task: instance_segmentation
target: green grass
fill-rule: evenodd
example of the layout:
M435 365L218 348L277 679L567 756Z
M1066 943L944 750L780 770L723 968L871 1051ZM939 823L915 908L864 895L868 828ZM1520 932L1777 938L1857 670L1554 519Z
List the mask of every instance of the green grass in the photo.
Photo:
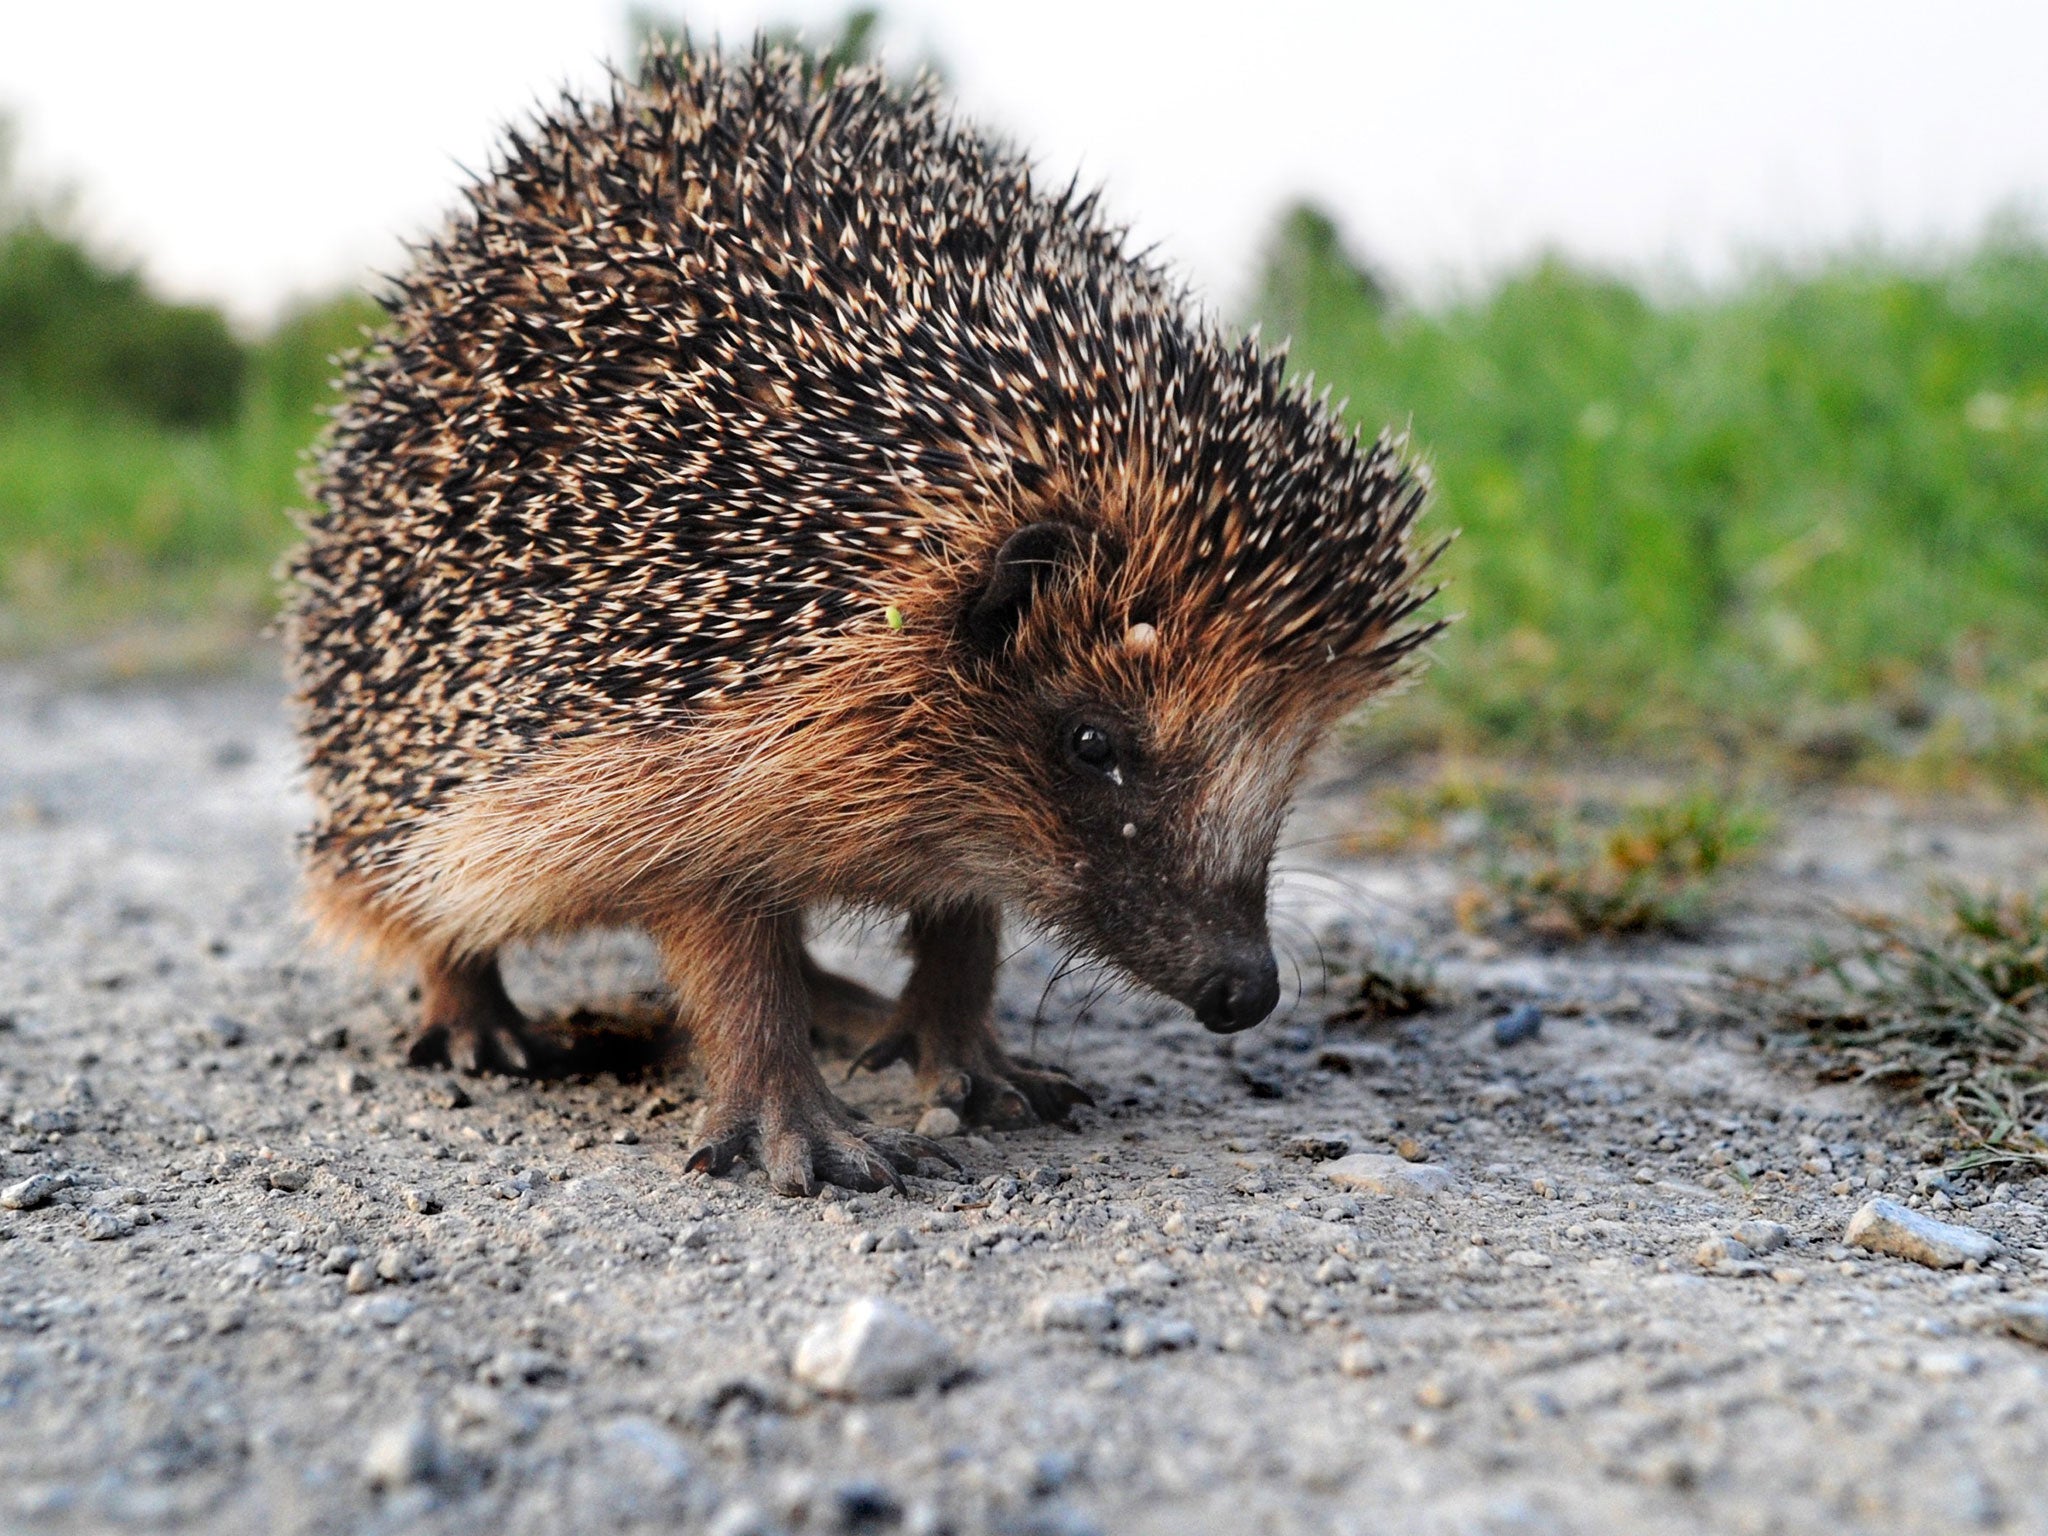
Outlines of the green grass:
M266 623L277 601L272 568L294 536L290 509L303 504L297 481L303 454L320 428L320 407L330 398L328 357L355 342L376 313L369 301L349 298L302 311L247 348L246 374L219 421L204 425L173 425L116 404L20 391L0 414L0 652L71 644L137 625L162 632L173 653L184 654L179 632L206 631L245 637Z
M1824 955L1815 973L1829 984L1826 993L1804 1012L1805 1021L1831 1063L1822 1073L1827 1078L1865 1081L1918 1093L1943 1113L1960 1166L2011 1163L2048 1165L2048 895L1980 894L1957 889L1942 893L1939 910L1927 921L1861 918L1859 938Z
M1438 649L1440 666L1390 723L1462 744L1697 751L1702 741L1734 750L1776 741L1821 770L1883 757L1937 773L1965 764L2048 785L2048 268L2048 246L2016 229L1993 230L1976 248L1939 262L1847 255L1809 271L1760 269L1732 289L1656 303L1631 286L1553 261L1512 276L1486 293L1427 309L1388 303L1381 285L1346 259L1327 222L1301 211L1285 223L1269 263L1260 307L1267 337L1293 336L1292 361L1334 390L1363 428L1406 427L1437 473L1436 526L1462 530L1446 562L1448 608L1464 616Z
M1518 773L1507 779L1496 766L1476 775L1449 771L1418 787L1390 787L1375 795L1365 820L1335 847L1355 857L1443 850L1454 857L1469 877L1453 905L1462 927L1551 944L1571 944L1593 939L1698 935L1716 916L1726 876L1762 847L1773 825L1769 813L1739 794L1707 786L1616 789L1588 780Z

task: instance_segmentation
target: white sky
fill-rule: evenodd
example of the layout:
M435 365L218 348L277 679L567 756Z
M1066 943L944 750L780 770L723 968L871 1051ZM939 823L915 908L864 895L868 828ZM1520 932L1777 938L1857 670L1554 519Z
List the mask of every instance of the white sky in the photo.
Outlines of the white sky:
M2035 0L1919 0L1401 0L1397 3L900 0L886 7L890 54L929 49L943 60L968 112L1030 145L1048 171L1107 183L1109 207L1181 264L1226 308L1242 295L1257 244L1278 204L1306 192L1330 206L1362 249L1411 285L1468 282L1549 246L1630 270L1714 278L1754 254L1800 253L1872 237L1908 247L1971 236L1998 207L2048 208L2048 5ZM398 262L397 238L429 228L505 122L563 82L592 82L625 45L619 0L249 0L0 0L0 108L15 115L25 178L75 187L86 224L176 293L212 297L256 321L287 300ZM698 31L742 40L764 19L830 32L840 0L668 4Z

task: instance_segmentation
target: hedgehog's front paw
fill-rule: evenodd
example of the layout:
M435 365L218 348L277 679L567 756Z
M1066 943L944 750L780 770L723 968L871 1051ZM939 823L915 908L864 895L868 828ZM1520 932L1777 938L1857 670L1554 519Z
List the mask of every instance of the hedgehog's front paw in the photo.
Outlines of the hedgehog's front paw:
M1071 1127L1074 1107L1094 1104L1092 1095L1064 1071L1006 1054L992 1036L961 1042L928 1039L906 1031L883 1037L855 1059L850 1070L878 1071L901 1060L913 1066L923 1097L932 1104L953 1109L965 1123L999 1129L1016 1129L1042 1122Z
M706 1109L698 1128L697 1144L686 1162L687 1171L721 1174L745 1155L757 1160L777 1194L811 1196L825 1183L866 1193L889 1187L903 1192L902 1173L914 1173L925 1157L957 1167L955 1158L924 1138L859 1123L848 1109L821 1088L819 1093L727 1092Z

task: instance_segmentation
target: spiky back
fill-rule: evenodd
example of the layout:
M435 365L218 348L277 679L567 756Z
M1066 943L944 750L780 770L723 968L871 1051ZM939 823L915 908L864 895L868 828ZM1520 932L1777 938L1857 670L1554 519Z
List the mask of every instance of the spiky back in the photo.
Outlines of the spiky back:
M1022 159L948 120L929 86L900 91L871 69L820 79L795 55L759 49L748 57L656 53L643 80L592 106L572 102L511 141L503 163L396 287L388 332L353 368L327 449L290 617L299 699L325 844L375 844L455 789L574 736L674 732L723 702L815 676L850 639L868 644L892 607L926 635L1008 531L1050 512L1101 530L1118 549L1124 586L1229 616L1218 643L1278 665L1294 655L1385 668L1419 640L1401 626L1420 600L1409 530L1421 495L1396 453L1362 449L1327 412L1283 384L1279 363L1218 335L1159 271L1128 256L1089 198L1040 193Z

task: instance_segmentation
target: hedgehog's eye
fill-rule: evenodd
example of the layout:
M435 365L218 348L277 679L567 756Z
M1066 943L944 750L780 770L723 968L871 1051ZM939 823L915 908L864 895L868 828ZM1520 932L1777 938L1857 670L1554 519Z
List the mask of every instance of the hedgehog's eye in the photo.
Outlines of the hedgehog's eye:
M1082 722L1070 727L1067 740L1068 755L1077 765L1120 783L1121 774L1118 768L1118 756L1114 741L1107 730L1093 723Z

